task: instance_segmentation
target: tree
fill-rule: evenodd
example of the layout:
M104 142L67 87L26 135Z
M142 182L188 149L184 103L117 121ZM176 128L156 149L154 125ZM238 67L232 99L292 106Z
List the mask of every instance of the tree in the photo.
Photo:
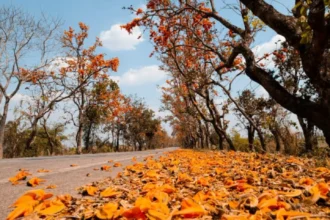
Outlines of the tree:
M284 42L281 46L281 48L273 52L275 64L278 69L277 75L280 79L279 81L290 93L301 96L308 100L318 103L320 102L320 97L316 95L317 93L304 73L300 56L293 47ZM313 122L307 119L297 116L298 120L303 132L305 140L305 151L308 152L312 151L314 147L318 145L316 134L316 127Z
M329 75L330 17L327 13L330 2L325 0L296 0L292 15L286 15L281 13L264 0L239 0L237 6L231 7L238 12L242 24L225 19L213 0L205 1L168 1L148 0L146 12L140 9L136 10L131 7L129 8L141 16L124 26L129 32L136 26L143 26L150 29L150 37L155 44L156 51L167 54L171 52L174 46L178 48L178 44L172 45L173 38L180 42L180 47L196 47L200 50L208 51L214 55L216 59L208 58L209 62L213 63L220 75L236 70L238 58L244 57L245 61L241 63L247 76L264 88L277 103L302 118L306 118L323 131L328 144L330 144L330 84ZM315 95L319 97L320 102L315 102L298 95L290 93L277 79L272 71L263 66L259 61L268 56L256 57L252 50L252 44L258 31L263 28L264 24L285 38L287 43L294 48L300 57L304 73L315 90ZM195 38L194 45L187 39L191 37ZM220 28L228 30L223 32ZM196 45L196 40L201 43Z
M3 107L0 120L0 160L3 156L3 147L5 135L5 127L8 114L9 105L12 99L18 92L24 83L36 81L39 76L37 73L39 69L47 65L50 61L48 56L50 53L54 45L54 37L61 23L60 20L43 18L39 20L34 19L33 17L14 7L0 7L0 77L1 81L0 86L0 103L3 103ZM23 60L32 55L39 58L38 62L31 65L26 65Z
M262 129L265 120L266 114L267 114L265 110L266 104L266 100L261 97L259 98L255 97L255 94L249 90L245 90L238 96L234 110L239 119L243 124L247 130L249 147L251 151L254 151L254 137L256 130L263 150L266 151L266 145L264 135Z
M28 108L24 113L31 123L31 133L29 138L26 143L26 150L30 150L33 143L37 135L38 129L38 122L47 114L54 110L55 105L71 98L78 109L78 117L77 148L77 152L81 153L82 130L84 125L83 115L86 101L88 97L88 89L94 81L106 79L108 77L106 73L108 69L116 71L119 62L117 58L106 60L103 58L103 54L95 54L96 48L102 44L98 40L90 47L84 49L84 42L88 35L88 28L84 23L79 23L80 31L76 34L72 28L64 32L62 39L63 46L67 51L66 58L62 59L62 67L58 71L58 66L56 62L52 63L55 69L54 71L51 65L30 74L38 76L31 84L29 89L31 92L31 99L27 100Z
M88 26L82 23L79 23L80 32L76 32L71 28L67 31L64 32L64 36L62 38L63 47L67 49L66 58L63 60L67 66L61 68L60 74L65 76L65 79L60 81L60 84L68 90L71 98L77 110L77 120L73 122L77 126L76 141L78 154L82 154L82 146L83 130L85 123L84 117L89 93L89 90L92 88L93 84L108 78L107 70L117 71L119 64L119 58L105 59L103 54L97 54L96 49L103 45L98 38L92 46L88 47L83 47L88 36Z
M131 106L130 111L127 111L126 116L125 124L127 133L125 135L130 141L133 147L137 150L142 151L144 147L149 148L153 147L152 142L160 126L161 121L155 118L154 111L150 109L148 109L143 101L138 99L136 99L131 101Z
M66 135L64 135L64 124L55 124L51 126L47 126L45 123L43 127L37 127L38 131L32 148L27 151L25 148L25 144L29 137L32 131L31 128L24 126L24 121L21 117L13 121L9 121L6 125L6 133L4 145L4 157L9 158L21 157L28 156L51 155L58 154L62 154L64 150L63 141L68 139Z
M111 123L119 117L119 115L124 113L126 105L124 96L120 92L119 87L117 83L110 79L106 78L99 81L94 84L91 90L86 97L87 97L87 102L86 107L84 113L84 121L85 119L84 128L84 135L85 147L88 152L90 149L90 144L93 144L92 134L99 126L103 124L107 124Z

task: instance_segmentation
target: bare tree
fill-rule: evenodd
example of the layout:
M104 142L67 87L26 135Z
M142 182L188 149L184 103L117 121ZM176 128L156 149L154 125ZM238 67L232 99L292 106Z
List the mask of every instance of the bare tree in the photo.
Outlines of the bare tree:
M60 26L61 22L59 19L48 19L43 15L41 19L37 20L19 9L12 7L2 7L0 10L0 103L3 104L0 121L0 158L3 158L3 148L5 127L8 114L9 105L12 99L19 91L24 83L33 82L37 79L38 75L37 73L39 69L47 65L50 61L48 57L54 44L55 35ZM28 58L32 56L39 57L32 62Z

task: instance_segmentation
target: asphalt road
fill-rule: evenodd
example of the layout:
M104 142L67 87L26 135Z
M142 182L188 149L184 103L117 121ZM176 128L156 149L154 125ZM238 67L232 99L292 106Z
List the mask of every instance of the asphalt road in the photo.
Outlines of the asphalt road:
M16 199L26 191L40 188L45 189L48 185L53 184L57 185L57 188L53 189L46 189L46 191L58 195L68 193L74 196L81 196L76 193L76 188L107 177L112 177L116 176L118 172L122 170L122 167L114 168L109 171L94 170L94 168L99 168L103 165L110 165L109 160L113 160L115 162L120 162L125 168L125 166L133 163L131 159L135 156L138 161L142 161L146 156L152 155L156 157L162 155L162 153L174 150L177 148L168 148L162 149L137 152L104 153L100 154L93 154L77 155L63 156L41 157L9 159L0 160L0 219L6 219L6 217L11 210L9 207ZM26 182L24 180L24 184L12 185L8 180L10 177L15 176L19 169L27 169L33 175L30 177L38 177L46 180L46 182L33 188L26 186ZM44 168L51 171L48 173L38 173L37 170ZM72 164L78 164L74 167L69 166ZM85 175L90 172L90 176Z

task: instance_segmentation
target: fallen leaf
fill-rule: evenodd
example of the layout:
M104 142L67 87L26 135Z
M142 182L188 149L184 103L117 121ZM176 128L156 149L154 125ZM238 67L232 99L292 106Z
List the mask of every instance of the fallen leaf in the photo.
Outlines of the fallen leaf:
M102 219L112 219L116 212L118 208L118 205L115 203L108 203L104 205L101 208L96 211L96 214L97 218Z
M114 190L114 189L110 187L106 189L100 193L100 196L103 197L107 197L111 198L109 197L114 197L120 194L121 194L121 193Z
M35 177L31 178L27 183L27 186L34 187L46 181L46 180Z
M122 166L122 164L118 162L117 162L115 163L114 163L113 167L118 167Z
M202 215L206 213L206 212L200 205L196 203L191 199L184 199L181 204L181 210L174 212L173 215L182 215L186 218L194 218Z
M13 185L17 185L19 182L17 181L24 180L28 177L26 176L32 175L25 170L21 170L21 171L17 173L14 177L9 178L9 180Z
M98 188L93 186L87 186L85 189L86 193L91 196L94 196L98 190Z
M41 215L46 216L53 215L61 211L65 208L65 205L59 200L55 200L51 201L49 205L47 205L45 209L40 210L38 213Z
M106 171L110 170L111 167L106 165L103 165L101 168L102 171Z
M53 189L57 188L57 186L53 184L49 185L45 188L48 189Z
M36 171L39 173L46 173L50 172L50 170L44 169L40 169Z

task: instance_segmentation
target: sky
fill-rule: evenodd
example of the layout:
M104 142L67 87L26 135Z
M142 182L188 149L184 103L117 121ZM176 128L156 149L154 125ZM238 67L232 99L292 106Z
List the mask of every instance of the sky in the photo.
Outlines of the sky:
M129 35L126 31L121 29L120 25L130 21L135 17L128 10L124 10L123 7L132 5L137 8L144 7L146 1L142 0L58 0L54 1L48 0L0 0L1 5L9 6L11 5L19 7L28 13L38 18L43 13L49 16L59 18L63 21L63 30L69 27L77 28L79 22L83 22L90 27L89 36L87 44L92 44L96 37L100 37L103 42L103 49L100 51L107 54L106 58L117 57L120 59L120 65L117 73L110 73L113 79L118 80L121 89L124 94L135 94L139 97L143 98L148 106L155 111L157 116L163 116L164 113L159 112L161 93L157 85L163 85L167 77L165 72L161 71L158 67L160 64L156 57L148 57L154 48L148 38L148 33L142 34L142 38L138 39L143 30L137 28L133 30L133 34ZM258 53L270 52L277 47L275 42L282 37L277 35L273 31L269 30L259 34L254 43L254 52ZM243 76L234 85L237 89L247 88L254 89L258 95L267 95L266 91ZM231 10L223 10L222 15L235 23L236 19ZM279 10L286 10L282 5L278 4ZM17 101L23 97L19 93L15 100ZM228 0L227 2L237 3L237 0ZM216 0L216 4L223 1ZM234 120L232 125L236 124Z

